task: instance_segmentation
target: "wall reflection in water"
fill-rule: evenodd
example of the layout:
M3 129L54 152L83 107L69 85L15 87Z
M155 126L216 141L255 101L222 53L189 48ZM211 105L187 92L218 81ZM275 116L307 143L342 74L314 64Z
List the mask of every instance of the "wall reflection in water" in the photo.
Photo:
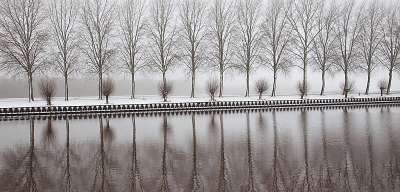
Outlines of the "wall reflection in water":
M153 116L133 116L122 118L113 118L101 117L89 119L56 119L34 120L0 121L1 140L8 142L0 142L0 191L185 191L368 191L400 191L400 185L400 107L382 107L380 108L281 111L230 113L218 113L178 115L168 114ZM8 133L13 129L13 134Z

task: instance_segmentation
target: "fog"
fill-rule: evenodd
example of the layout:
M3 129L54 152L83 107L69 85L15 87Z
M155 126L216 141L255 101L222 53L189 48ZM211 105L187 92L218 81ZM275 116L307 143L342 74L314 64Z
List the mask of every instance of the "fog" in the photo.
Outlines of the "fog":
M0 79L0 98L28 98L28 84L26 79L19 78L4 77ZM89 75L85 78L81 77L76 77L69 80L70 97L78 97L97 96L98 92L98 83L95 77ZM138 98L148 95L157 95L157 85L162 75L156 73L148 75L138 75L136 85L136 92ZM300 70L293 69L289 76L279 75L278 77L277 95L290 95L297 94L295 87L296 83L302 78L302 74ZM229 73L225 78L224 95L244 96L246 87L244 75ZM190 79L186 78L183 71L176 71L168 73L167 78L174 82L174 87L173 96L185 96L190 97L190 90L191 84ZM112 76L116 79L116 90L113 96L125 96L130 97L130 78L121 74ZM341 94L339 86L344 80L343 74L339 73L333 77L328 75L326 85L326 94ZM355 80L355 89L354 94L364 94L366 85L366 75L361 73L351 75L351 80ZM310 86L310 90L309 94L319 94L321 86L320 74L309 72L308 75ZM217 76L217 74L203 74L198 75L195 94L199 96L206 94L205 89L205 83L209 77ZM272 75L270 71L261 69L256 73L252 74L250 82L251 86L250 90L251 94L256 94L253 88L255 80L261 77L266 77L271 85L272 83ZM382 69L376 71L371 82L371 93L378 93L379 91L377 84L379 80L388 78L386 72ZM395 74L393 79L392 88L392 93L400 92L399 75ZM57 80L58 89L57 96L63 98L64 90L63 80L60 76ZM34 76L34 94L36 98L39 97L37 83L41 76ZM270 94L271 90L270 88L266 95Z

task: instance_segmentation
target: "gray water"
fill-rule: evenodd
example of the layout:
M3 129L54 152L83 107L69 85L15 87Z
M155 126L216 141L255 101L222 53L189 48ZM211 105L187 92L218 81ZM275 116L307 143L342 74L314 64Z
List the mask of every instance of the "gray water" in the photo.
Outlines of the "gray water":
M302 110L278 110L231 112L189 113L185 114L95 115L68 118L58 117L27 117L16 119L0 118L0 191L179 191L343 191L400 191L400 107L392 106L373 107Z

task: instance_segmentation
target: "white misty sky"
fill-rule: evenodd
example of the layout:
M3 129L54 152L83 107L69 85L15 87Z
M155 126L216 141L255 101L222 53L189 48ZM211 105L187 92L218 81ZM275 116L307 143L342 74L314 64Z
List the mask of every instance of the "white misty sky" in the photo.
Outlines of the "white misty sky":
M6 77L3 73L0 77L0 98L19 97L27 97L27 81L24 79L17 79ZM70 81L70 96L80 96L97 95L97 81L94 76L89 79L83 79L75 78ZM302 79L302 74L299 69L293 68L289 76L278 75L278 80L277 95L296 94L295 86L298 81ZM243 96L245 93L245 76L237 73L234 73L225 75L224 95L238 95ZM150 95L157 94L156 86L157 81L161 79L161 74L156 73L147 75L138 74L137 87L137 95ZM183 70L179 69L168 74L167 78L174 81L175 87L174 95L185 95L190 96L190 80L184 76ZM130 95L130 81L129 76L124 76L123 74L119 74L117 78L116 92L115 95ZM344 78L342 73L338 73L335 77L327 76L326 83L326 92L340 92L339 84L342 83ZM308 73L308 78L311 86L310 94L318 94L321 86L320 73L313 72L310 66ZM205 82L208 78L213 76L218 77L217 71L207 73L198 73L197 78L196 94L205 94L204 87ZM266 77L272 85L272 72L263 68L251 75L250 85L251 94L255 94L253 86L255 81L260 77ZM366 86L366 74L352 74L350 79L355 81L355 93L363 93ZM377 68L371 82L370 92L378 92L377 84L380 79L387 79L387 71L382 68ZM392 92L400 91L399 75L395 74L393 79L392 88ZM59 80L58 96L63 96L63 85L61 77ZM37 89L35 87L35 94L38 98ZM35 76L36 81L41 78ZM37 87L37 82L34 86ZM271 94L269 89L268 94Z

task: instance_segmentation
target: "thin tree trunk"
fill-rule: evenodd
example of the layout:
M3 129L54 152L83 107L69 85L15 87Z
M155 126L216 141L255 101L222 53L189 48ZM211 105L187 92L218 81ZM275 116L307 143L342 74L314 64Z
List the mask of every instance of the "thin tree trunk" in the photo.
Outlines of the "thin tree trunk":
M28 80L29 86L28 84L29 88L29 95L30 93L29 97L29 101L34 101L33 91L34 93L33 86L33 80L32 73L29 73L28 76Z
M277 75L276 72L277 74L276 70L274 70L273 85L273 87L271 97L275 97L276 95L276 85L277 81L276 83L277 79Z
M99 74L99 83L98 81L99 85L99 93L98 91L99 95L99 100L102 100L103 99L102 94L102 74Z
M192 75L191 90L191 98L194 98L195 84L195 72L192 68Z
M306 54L304 58L306 59L303 62L303 87L304 93L303 95L307 96L308 93L306 92L308 92L307 87L307 59L306 61L307 56Z
M166 73L164 72L162 72L163 81L164 87L166 84L166 80L167 82L166 77Z
M390 93L391 86L392 78L393 69L390 69L389 72L389 79L388 83L387 90L386 94L389 95Z
M223 73L221 70L220 75L220 85L219 89L220 87L219 93L219 97L222 97L223 93L223 80L224 76L223 78Z
M131 73L131 99L134 99L135 97L135 73Z
M262 93L259 93L259 100L263 99L262 98Z
M347 70L345 70L345 80L344 85L345 83L344 87L344 91L343 89L345 96L345 98L347 98L348 90L348 77Z
M371 73L372 72L368 71L367 83L366 88L365 95L368 95L369 94L369 90L371 77Z
M321 80L322 78L322 85L320 95L322 96L324 94L325 86L325 73L326 73L324 69L322 72Z
M64 80L65 86L64 84L65 88L65 101L68 101L69 99L69 95L68 80L68 76L64 76Z
M249 81L250 75L250 73L247 69L246 78L246 92L245 97L249 97L249 83L250 79Z

